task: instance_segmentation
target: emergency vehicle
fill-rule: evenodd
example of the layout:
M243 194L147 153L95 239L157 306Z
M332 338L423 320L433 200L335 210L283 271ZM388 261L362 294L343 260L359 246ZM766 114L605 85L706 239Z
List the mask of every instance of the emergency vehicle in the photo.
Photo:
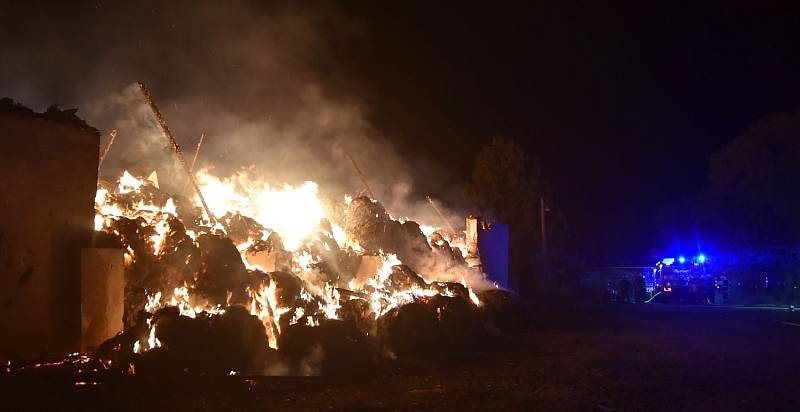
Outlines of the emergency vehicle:
M703 253L688 259L683 256L664 258L653 267L653 274L654 294L659 295L657 300L666 302L671 301L690 303L721 303L727 300L727 294L728 284L725 276L714 276L711 263Z

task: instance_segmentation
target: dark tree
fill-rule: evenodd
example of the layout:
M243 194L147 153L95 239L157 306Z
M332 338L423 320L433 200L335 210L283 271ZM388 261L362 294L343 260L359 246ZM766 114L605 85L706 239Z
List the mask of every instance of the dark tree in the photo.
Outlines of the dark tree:
M492 140L491 144L484 147L480 152L477 158L471 180L466 187L467 196L476 206L485 211L491 211L497 219L505 223L518 225L534 223L536 216L538 172L538 168L534 159L530 158L521 146L509 139L498 137Z
M795 245L800 241L800 192L797 187L800 180L800 111L794 113L773 115L756 123L745 132L712 156L709 169L709 187L707 195L707 206L712 213L707 213L708 221L716 224L715 232L723 234L722 240L730 247L741 247Z
M491 143L482 149L477 158L471 180L466 187L467 196L482 213L491 215L500 221L509 225L510 239L510 274L512 286L523 293L531 293L534 287L535 279L534 273L541 273L539 250L539 198L538 191L539 177L537 164L524 150L521 146L509 139L499 137L493 139Z

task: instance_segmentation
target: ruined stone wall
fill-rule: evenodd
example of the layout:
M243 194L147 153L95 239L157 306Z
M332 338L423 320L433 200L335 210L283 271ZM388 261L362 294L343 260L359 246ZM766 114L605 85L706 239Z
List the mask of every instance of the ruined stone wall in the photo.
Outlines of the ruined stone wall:
M47 119L41 116L0 112L0 360L30 358L45 353L53 355L77 351L80 343L81 320L80 301L81 249L89 245L93 227L93 200L96 186L99 137L97 130Z

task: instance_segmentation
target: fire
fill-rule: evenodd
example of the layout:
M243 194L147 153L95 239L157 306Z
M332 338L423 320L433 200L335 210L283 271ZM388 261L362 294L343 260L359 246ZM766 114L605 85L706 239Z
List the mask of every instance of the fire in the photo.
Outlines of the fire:
M142 343L140 339L135 342L133 347L134 353L141 353L145 351L157 348L162 346L160 340L156 338L156 324L152 323L150 319L148 319L147 323L149 327L149 331L147 339Z
M124 194L139 190L143 184L143 181L134 177L126 170L125 170L119 181L118 189L120 194Z
M341 307L341 296L338 290L331 285L326 283L322 296L321 296L324 302L321 309L324 314L325 318L330 319L339 319L338 311Z
M481 306L482 304L472 288L469 286L464 278L462 278L462 283L465 287L467 289L470 300L473 304L477 306Z
M397 258L396 254L390 254L382 256L382 266L378 273L378 281L381 283L385 282L385 281L391 273L394 266L402 264L402 262Z
M156 234L151 237L152 245L156 255L159 255L161 252L161 248L163 241L164 241L169 229L166 219L162 218L158 218L155 227Z
M303 240L312 235L319 227L320 220L325 217L317 194L318 184L308 181L298 187L285 184L280 187L272 187L269 183L250 177L248 173L242 172L231 178L221 179L213 176L204 171L197 174L201 189L207 199L209 207L215 215L222 216L228 213L236 213L253 218L265 227L280 233L287 251L296 251L302 244ZM196 196L195 203L200 206L200 199Z
M196 176L210 210L218 217L241 215L252 219L259 225L259 233L251 233L234 244L253 282L244 291L228 290L226 302L211 302L197 296L198 274L180 286L145 292L146 301L143 309L152 314L167 306L178 308L181 315L195 319L200 313L223 314L231 303L232 296L238 294L246 297L247 303L238 302L261 321L266 331L269 346L275 349L287 319L290 326L301 322L314 327L323 319L338 319L346 300L363 300L370 310L373 318L377 319L393 309L412 302L442 294L453 298L457 293L447 288L437 287L424 272L413 285L400 289L390 280L403 264L396 254L379 251L380 264L366 280L351 280L338 283L324 278L318 266L325 263L318 253L333 253L336 245L341 252L360 256L363 252L358 242L349 238L343 227L328 218L320 200L317 183L307 182L299 186L273 185L244 171L227 178L220 178L201 170ZM136 178L125 170L115 187L98 187L95 199L95 228L122 237L117 225L120 220L133 219L148 234L145 252L126 243L125 264L131 266L144 256L137 256L136 250L157 261L178 250L175 239L195 245L203 234L224 234L226 226L221 223L209 228L207 215L205 221L186 223L185 234L171 225L170 220L177 221L178 209L172 197L154 198L143 195L145 187L158 188L155 173L148 179ZM291 261L287 267L302 283L295 306L282 306L277 281L266 274L265 268L248 262L248 255L254 247L270 240L273 233L278 234ZM157 322L147 319L148 335L134 343L134 352L140 353L162 346L157 330ZM442 231L432 226L420 225L432 248L447 243L460 249L459 240L454 234L443 235ZM469 301L476 306L481 306L480 299L463 277L460 282L467 290ZM322 219L328 219L331 225L323 230L321 224ZM323 252L311 252L315 241ZM200 198L194 198L196 209L201 210ZM278 251L271 251L273 258L278 259ZM342 285L349 289L343 298ZM192 257L187 257L185 262L188 266ZM353 200L345 197L345 205Z
M159 291L152 295L146 295L147 299L147 302L144 309L148 312L153 312L159 308L160 308L160 302L162 293Z

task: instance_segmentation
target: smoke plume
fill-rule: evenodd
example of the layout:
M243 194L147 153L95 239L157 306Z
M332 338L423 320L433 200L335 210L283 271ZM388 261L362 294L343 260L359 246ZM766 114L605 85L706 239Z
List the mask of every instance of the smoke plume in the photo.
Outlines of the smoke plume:
M393 216L411 218L430 225L447 227L423 197L429 193L416 193L414 183L422 172L425 179L436 179L434 166L423 164L412 153L402 154L368 121L370 112L357 95L358 79L349 78L335 51L353 37L363 35L359 23L346 16L331 2L282 3L269 5L247 1L213 2L143 2L131 4L43 5L13 12L31 17L5 22L9 47L0 52L0 94L10 96L39 110L54 102L63 107L79 107L79 115L106 134L114 128L119 134L100 174L103 179L113 179L126 169L143 176L158 170L160 184L170 191L186 190L185 178L134 82L146 82L176 138L190 159L201 132L206 137L197 166L222 177L248 166L274 184L299 184L308 180L318 182L323 195L335 199L362 191L363 185L346 155L357 160L375 195ZM442 210L458 231L464 227L463 214ZM34 42L42 47L34 51L23 45ZM81 27L77 22L90 20L93 24ZM37 21L36 25L22 25L22 21Z

